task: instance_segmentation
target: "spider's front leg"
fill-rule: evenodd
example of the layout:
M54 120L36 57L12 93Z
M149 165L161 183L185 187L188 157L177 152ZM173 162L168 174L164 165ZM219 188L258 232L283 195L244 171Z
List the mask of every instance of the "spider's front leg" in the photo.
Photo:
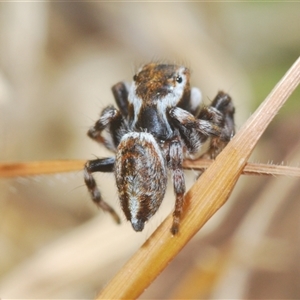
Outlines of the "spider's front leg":
M97 206L110 213L117 223L120 223L120 219L119 217L112 207L111 207L103 200L100 192L98 188L95 180L92 174L92 173L97 172L113 172L115 160L114 156L109 158L98 159L87 161L87 162L84 167L84 180L93 201Z
M124 128L124 119L120 112L113 106L107 106L102 112L99 118L93 127L88 130L87 135L92 139L102 144L104 144L107 149L115 151L116 148L119 143L122 132L122 128ZM111 141L102 136L102 132L107 128L108 129L113 140Z
M169 153L166 154L168 164L168 168L172 170L174 191L176 195L176 200L175 209L173 215L173 224L171 230L172 234L176 234L179 229L179 225L183 207L185 188L185 181L182 167L183 159L183 146L185 146L188 153L194 153L198 151L203 143L211 136L219 137L222 133L220 126L223 122L223 116L217 107L209 107L205 109L205 116L203 119L199 119L189 112L178 107L173 107L167 112L171 122L178 131L178 135L169 142Z
M194 153L198 151L203 143L209 138L211 138L209 150L201 157L214 159L226 145L234 134L234 108L230 96L223 92L219 92L209 107L204 107L202 109L197 117L186 111L178 107L174 107L169 110L169 117L174 125L179 131L189 153Z
M109 149L115 151L120 141L121 136L126 130L126 124L122 114L117 109L112 106L108 106L103 110L99 119L92 128L90 128L88 132L88 136L94 140L105 145ZM120 223L120 218L112 208L103 200L92 173L97 172L113 172L114 168L115 158L109 158L97 159L89 161L85 164L84 171L84 180L93 201L97 206L102 208L104 211L108 211L113 217L117 223ZM111 140L106 139L102 135L103 129L107 129L109 134L110 134Z
M125 119L128 117L128 110L129 106L128 101L128 85L123 82L119 82L112 87L112 91L117 105L119 109L118 111L113 105L107 107L102 111L99 119L94 126L90 128L87 134L92 139L100 143L106 145L104 146L110 150L115 151L120 141L120 137L124 134L124 130L127 128ZM108 129L112 138L112 142L102 136L102 132L106 129Z
M217 110L222 117L217 125L220 129L220 134L216 136L212 136L210 141L210 145L208 151L202 155L202 158L208 158L215 159L217 155L221 152L233 136L235 134L235 130L234 117L235 109L233 105L231 97L227 94L221 91L216 95L216 96L208 109L213 109ZM207 113L207 109L203 109L199 114L198 118L205 120L211 119L210 113Z
M169 110L168 115L172 124L179 130L181 138L185 145L187 150L189 154L197 153L203 144L209 137L214 136L220 136L220 131L219 124L222 119L222 117L218 111L214 108L209 108L206 110L212 120L203 119L199 119L187 111L182 109L178 107L173 107Z
M180 138L176 135L169 143L169 149L167 155L167 161L168 167L172 172L172 177L174 192L176 196L175 208L173 214L173 223L171 229L171 233L174 235L178 233L179 229L180 220L183 208L184 195L185 191L185 182L184 173L182 168L183 158L183 146Z
M129 87L128 83L122 82L118 82L120 83L115 84L111 89L115 99L115 101L120 111L124 117L127 117L129 112L128 111L129 104L128 101Z

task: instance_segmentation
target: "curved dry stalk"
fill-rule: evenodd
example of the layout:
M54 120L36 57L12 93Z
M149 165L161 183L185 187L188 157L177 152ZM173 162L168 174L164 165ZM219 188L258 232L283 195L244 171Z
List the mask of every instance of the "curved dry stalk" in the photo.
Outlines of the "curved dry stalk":
M300 82L300 59L298 59L257 110L248 120L243 127L230 142L206 171L196 182L186 195L185 202L184 213L182 217L180 230L179 234L174 237L170 234L170 229L172 222L172 215L169 215L165 220L135 254L124 266L99 295L97 299L136 299L144 290L159 274L197 232L226 201L230 195L248 159L260 137L268 125L277 113L281 107Z

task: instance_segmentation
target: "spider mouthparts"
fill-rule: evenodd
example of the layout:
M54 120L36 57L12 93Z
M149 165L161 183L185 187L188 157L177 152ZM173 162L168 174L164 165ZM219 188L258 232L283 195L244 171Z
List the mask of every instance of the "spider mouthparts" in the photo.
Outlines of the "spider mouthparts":
M132 226L135 231L142 231L144 228L144 224L145 224L142 220L134 218L132 218L131 221Z

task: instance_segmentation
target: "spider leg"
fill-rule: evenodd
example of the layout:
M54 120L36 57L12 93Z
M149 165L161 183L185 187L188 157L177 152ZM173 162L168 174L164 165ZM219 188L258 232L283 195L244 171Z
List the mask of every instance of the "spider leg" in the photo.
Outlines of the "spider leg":
M109 212L117 223L120 223L120 219L119 217L112 207L109 206L102 198L100 191L97 186L96 182L92 174L92 173L97 172L113 172L114 167L115 159L114 157L110 157L108 158L98 159L87 161L87 162L84 167L84 180L93 201L97 206L101 208L105 211Z
M173 214L173 223L171 229L171 233L174 235L178 233L179 229L180 220L183 209L183 205L185 189L185 184L184 173L182 168L183 156L183 151L182 144L178 136L170 141L169 148L169 152L167 158L168 167L172 172L172 176L173 186L176 197L175 208Z
M120 83L115 84L111 89L115 99L115 101L123 116L126 117L128 116L128 104L129 106L128 99L128 84L127 84L123 82L118 82Z
M107 106L102 112L99 119L97 121L94 126L89 129L87 135L92 139L100 143L105 145L109 149L115 151L124 130L126 128L125 121L121 113L113 106ZM112 138L112 142L101 135L105 129L108 129Z
M221 114L214 108L207 108L206 111L210 117L206 119L199 119L194 116L190 113L178 107L174 107L169 110L169 116L173 125L179 130L182 139L189 153L193 153L198 152L201 146L209 137L214 136L219 136L220 134L219 122L222 118Z
M227 94L221 91L216 95L216 96L211 105L211 106L216 108L217 110L221 112L224 118L224 125L222 129L221 137L224 141L225 140L229 141L235 133L235 129L234 118L235 109L233 105L231 97Z
M233 136L235 133L234 115L235 109L233 105L231 97L227 94L221 91L220 90L212 102L210 108L214 108L221 114L222 118L218 125L220 129L220 135L211 137L210 144L208 151L201 157L215 159L217 155L221 152ZM203 119L207 118L206 111L200 112L199 117Z

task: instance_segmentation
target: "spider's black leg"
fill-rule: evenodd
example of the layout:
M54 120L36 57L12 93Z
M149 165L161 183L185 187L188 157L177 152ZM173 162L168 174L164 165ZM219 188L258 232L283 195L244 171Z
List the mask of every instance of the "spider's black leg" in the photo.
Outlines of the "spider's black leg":
M126 117L128 116L128 104L129 106L128 99L128 84L127 84L123 82L118 82L120 83L115 84L111 89L115 99L115 101L123 116Z
M222 128L221 138L226 141L226 140L229 141L235 133L235 127L234 118L235 108L232 101L231 97L227 94L221 91L220 91L212 102L211 107L215 107L218 111L220 111L223 116L224 120L224 125Z
M117 223L120 223L120 219L119 217L112 207L111 207L103 200L100 192L98 188L95 180L92 174L92 173L97 172L113 172L115 160L114 156L109 158L98 159L87 161L87 162L84 167L84 180L93 201L97 206L110 213Z
M105 145L109 149L115 151L118 144L125 128L125 121L121 113L116 108L112 106L107 106L102 112L99 119L94 126L89 129L87 135L92 139L100 143ZM112 139L111 141L102 136L102 132L106 129L109 131Z
M179 225L182 212L183 208L184 195L185 191L185 184L184 173L182 168L183 156L183 146L178 136L177 136L169 142L169 151L167 157L168 168L172 171L172 178L174 191L176 196L175 208L173 214L173 223L171 228L171 232L174 236L179 230Z
M214 136L220 136L220 129L218 125L219 121L222 117L220 113L214 108L207 109L213 119L213 120L198 119L188 112L178 107L174 107L169 110L168 115L172 124L179 130L182 139L189 153L194 153L198 152L202 145L209 137Z
M233 105L231 97L227 94L221 91L220 91L214 99L211 104L209 108L215 109L220 113L222 117L218 125L220 129L220 135L211 137L210 146L208 150L202 157L215 159L216 157L222 150L227 144L233 136L235 132L234 115L235 109ZM210 115L204 110L200 112L199 118L204 119L211 119Z

